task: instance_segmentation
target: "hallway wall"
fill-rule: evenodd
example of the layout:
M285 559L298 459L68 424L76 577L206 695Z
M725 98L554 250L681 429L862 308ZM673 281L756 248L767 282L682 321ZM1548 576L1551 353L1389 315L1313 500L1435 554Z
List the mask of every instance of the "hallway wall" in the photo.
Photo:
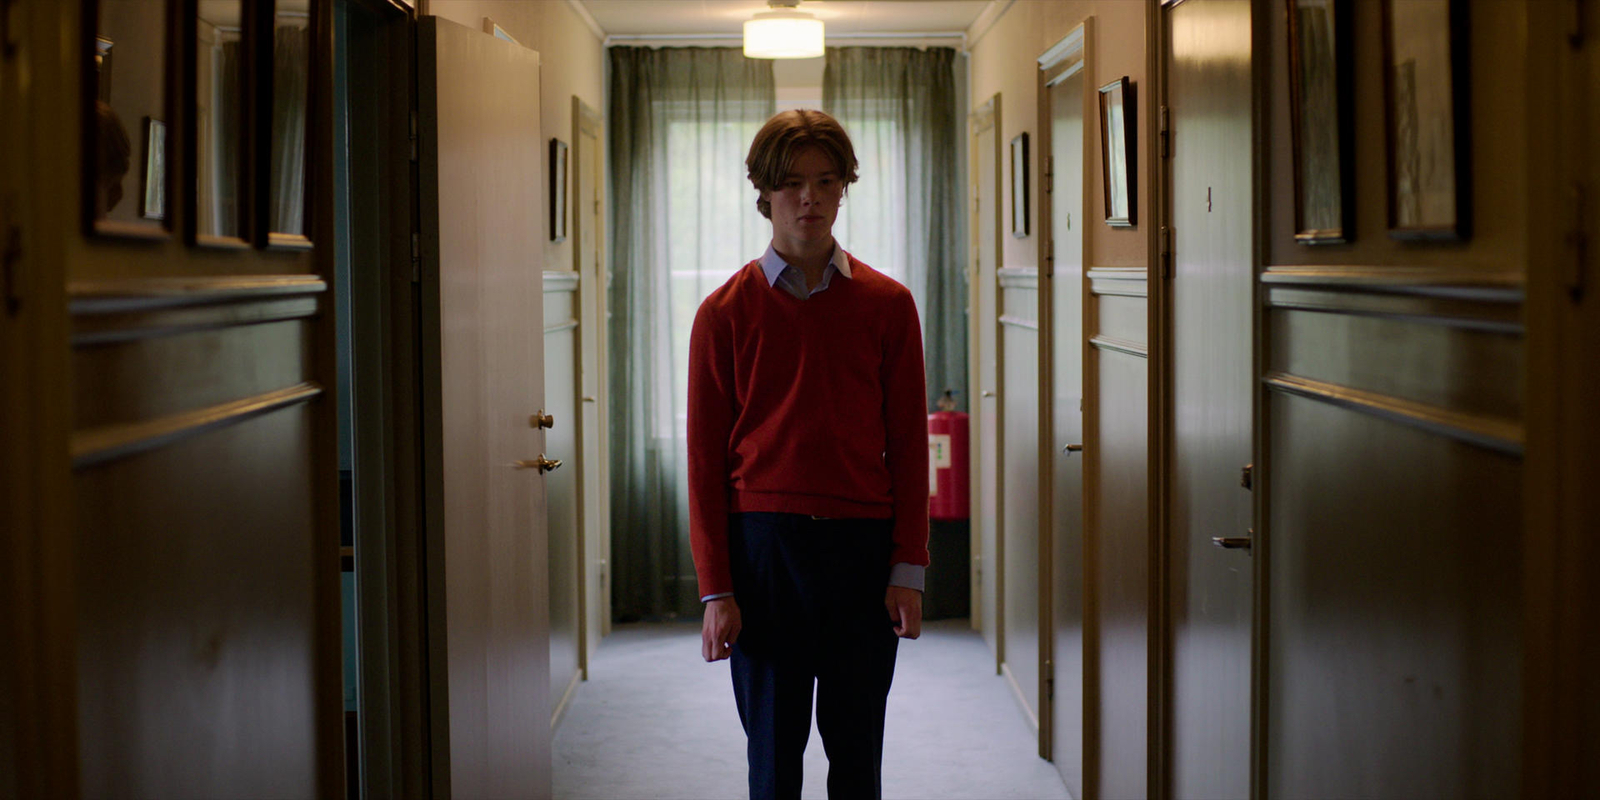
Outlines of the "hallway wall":
M968 32L971 49L970 97L974 105L1000 92L1002 99L999 137L1007 146L1018 133L1028 132L1033 162L1044 152L1038 129L1038 57L1087 20L1084 82L1086 155L1083 187L1055 186L1055 192L1084 190L1083 265L1086 276L1084 334L1093 345L1086 350L1084 393L1084 591L1084 685L1054 687L1057 697L1069 692L1083 695L1084 796L1139 797L1146 795L1149 695L1150 571L1148 395L1150 391L1147 270L1150 264L1150 108L1146 2L1015 2L987 30ZM1130 80L1135 122L1135 228L1112 228L1105 223L1097 88L1124 75ZM1039 166L1029 165L1030 236L1003 235L1002 268L1036 271L1040 265ZM1016 561L1014 548L1037 548L1038 532L1014 528L1008 515L999 534L1009 563ZM1010 220L1012 174L1006 159L1002 191L1003 218ZM1037 629L1005 633L1008 655L1033 652L1032 643L1011 653L1016 637L1037 637ZM1006 493L1035 482L1008 476ZM1058 578L1055 586L1078 584Z

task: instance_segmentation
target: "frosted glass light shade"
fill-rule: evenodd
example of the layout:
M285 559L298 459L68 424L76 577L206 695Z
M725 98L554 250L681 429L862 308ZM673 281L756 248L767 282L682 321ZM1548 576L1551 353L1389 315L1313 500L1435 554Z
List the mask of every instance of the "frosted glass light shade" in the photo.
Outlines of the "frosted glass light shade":
M744 23L744 56L752 58L782 59L791 58L814 58L824 55L824 23L807 13L789 10L777 10L755 14L754 18Z

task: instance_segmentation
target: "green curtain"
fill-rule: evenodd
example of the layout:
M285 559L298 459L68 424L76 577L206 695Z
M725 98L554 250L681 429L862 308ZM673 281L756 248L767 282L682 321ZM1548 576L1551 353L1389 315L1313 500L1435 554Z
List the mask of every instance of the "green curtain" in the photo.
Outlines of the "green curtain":
M851 187L835 228L836 237L855 257L903 282L914 294L923 326L929 408L945 389L955 390L959 409L967 409L967 309L966 260L954 49L944 48L843 47L826 49L823 109L840 120L852 138L860 165L860 181Z
M770 226L755 208L756 193L747 180L743 161L753 136L776 109L771 61L746 59L737 49L612 47L609 51L610 287L612 470L611 516L614 618L624 621L698 614L700 606L688 538L686 444L687 350L692 320L701 300L745 264L761 255L770 238Z

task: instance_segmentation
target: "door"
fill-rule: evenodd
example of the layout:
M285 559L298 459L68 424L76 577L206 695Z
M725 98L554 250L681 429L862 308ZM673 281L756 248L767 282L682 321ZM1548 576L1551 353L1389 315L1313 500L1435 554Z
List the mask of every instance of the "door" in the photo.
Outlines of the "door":
M1040 631L1040 481L1040 294L1037 267L1002 267L997 278L1000 291L1000 458L1004 475L999 511L1004 523L1001 535L1001 617L1003 625L1002 671L1032 726L1039 726Z
M579 454L578 409L578 274L566 269L545 271L543 284L544 326L544 393L545 451L549 458L565 462L562 468L549 474L545 485L548 556L552 726L558 723L569 699L583 677L582 510L579 481L581 463L571 464Z
M609 467L605 420L608 349L605 339L608 330L607 281L602 244L604 237L602 122L600 114L574 95L573 100L573 209L570 217L573 228L575 269L579 277L579 313L582 367L579 427L580 445L579 478L582 507L581 515L583 575L581 579L583 618L581 657L585 674L600 640L610 630L609 555L610 538Z
M996 274L1001 255L1000 218L1001 179L999 126L1000 98L998 94L969 116L972 190L972 233L973 250L969 280L971 306L969 340L972 376L968 383L979 391L970 424L973 482L971 517L973 544L973 621L995 656L996 673L1000 672L1004 649L1001 583L1002 525L1001 492L998 381L998 282Z
M448 741L448 748L435 748L435 792L460 797L544 797L550 793L550 724L547 553L543 475L544 435L531 419L543 403L541 264L543 220L538 53L447 21L425 16L418 25L424 393L427 461L438 466L428 481L431 585L433 645L435 652L433 691L443 695L446 711L435 723L435 741Z
M1170 404L1166 409L1169 455L1167 555L1170 580L1167 589L1170 738L1167 767L1173 798L1241 798L1249 795L1252 596L1251 493L1242 474L1252 453L1252 216L1251 9L1248 0L1192 0L1167 10L1167 99L1171 131L1170 194L1173 275L1168 291ZM1213 538L1229 540L1237 549L1214 546Z
M1083 797L1083 603L1084 599L1083 432L1083 263L1082 228L1084 143L1083 132L1084 79L1080 28L1076 58L1046 68L1041 115L1045 122L1046 191L1040 202L1046 217L1049 257L1049 398L1051 414L1049 548L1050 645L1047 665L1050 732L1048 753L1073 797Z

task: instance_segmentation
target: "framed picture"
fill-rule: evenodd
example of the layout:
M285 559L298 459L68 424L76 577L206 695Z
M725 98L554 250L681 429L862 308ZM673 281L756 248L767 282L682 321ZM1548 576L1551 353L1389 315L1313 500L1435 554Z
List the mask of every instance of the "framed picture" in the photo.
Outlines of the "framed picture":
M1354 208L1353 175L1352 91L1350 77L1349 10L1352 0L1287 0L1289 41L1292 143L1293 147L1295 199L1295 239L1307 245L1349 242L1353 239Z
M550 240L556 242L564 241L567 235L567 192L568 144L553 137L550 142Z
M166 125L160 120L144 117L143 191L141 200L140 215L143 219L160 220L165 219L165 186L166 166L165 161L166 139Z
M1014 137L1010 144L1010 159L1012 195L1011 214L1011 233L1014 237L1023 238L1029 235L1028 178L1028 134L1023 132Z
M1102 145L1103 189L1106 223L1113 227L1126 228L1135 226L1135 191L1136 169L1135 134L1135 106L1132 101L1131 84L1126 75L1101 87L1099 91L1100 122Z
M1383 11L1388 183L1388 222L1393 239L1461 241L1470 235L1470 159L1468 91L1467 10L1464 0L1385 0Z

